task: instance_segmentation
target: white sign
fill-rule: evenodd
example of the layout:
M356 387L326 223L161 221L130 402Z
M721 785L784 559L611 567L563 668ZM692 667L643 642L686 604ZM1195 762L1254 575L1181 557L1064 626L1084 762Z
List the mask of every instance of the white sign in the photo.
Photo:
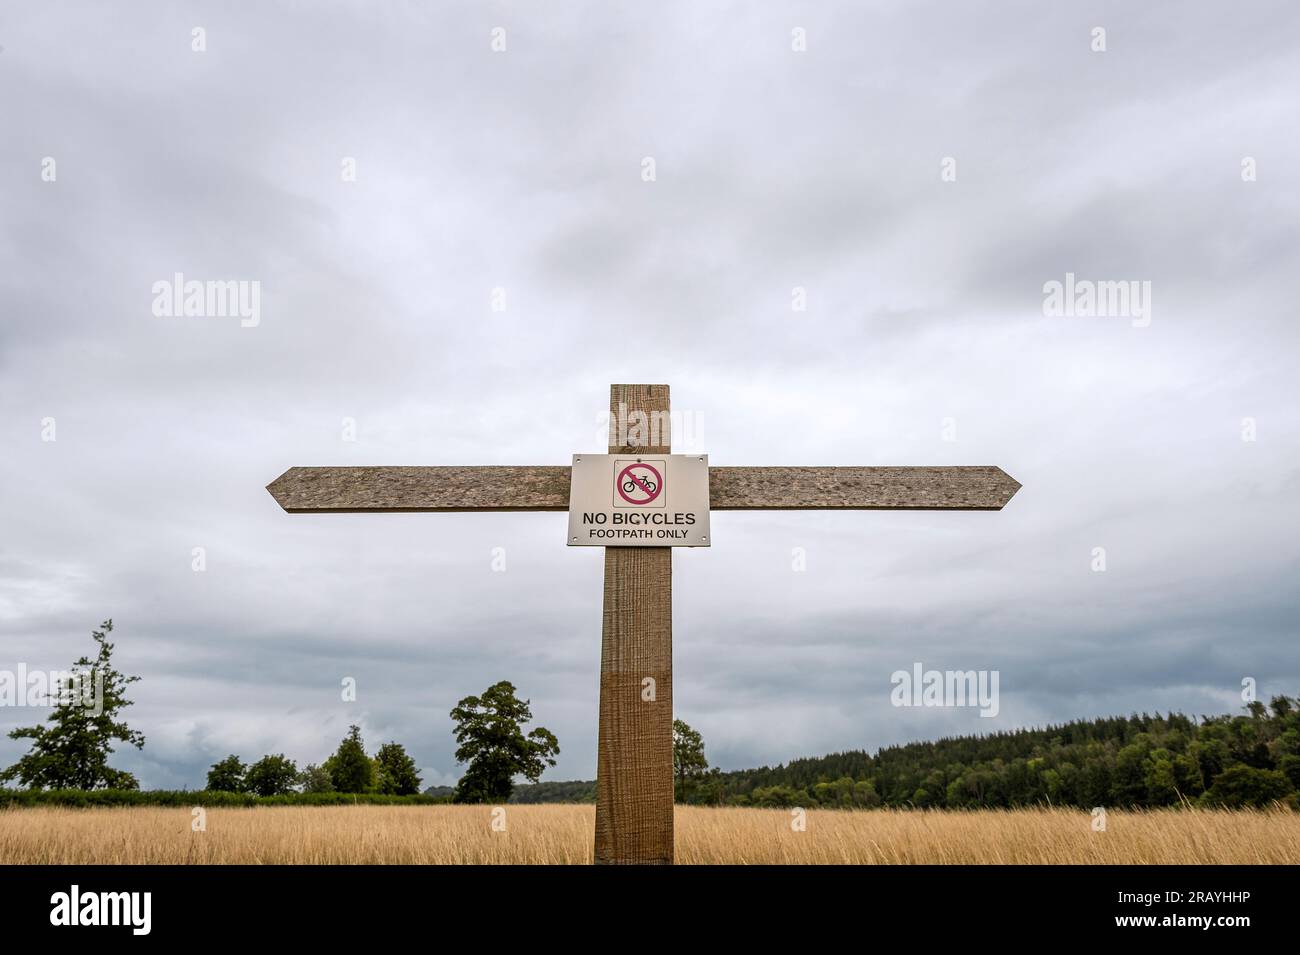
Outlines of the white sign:
M646 454L642 455L573 455L567 544L574 546L709 546L709 488L707 455Z

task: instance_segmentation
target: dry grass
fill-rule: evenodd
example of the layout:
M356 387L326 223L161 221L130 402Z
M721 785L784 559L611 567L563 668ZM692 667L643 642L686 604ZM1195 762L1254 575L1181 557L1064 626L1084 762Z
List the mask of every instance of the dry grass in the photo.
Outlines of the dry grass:
M170 808L27 808L0 810L0 863L514 863L591 863L595 809L589 805L523 805L506 807L504 833L491 830L491 806L391 806L208 808L205 832L192 832L190 810ZM1106 863L1300 863L1300 813L1183 810L1109 813L1106 832L1092 832L1089 813L1065 809L967 812L919 811L809 811L806 832L791 831L791 814L784 810L677 808L677 862L699 863Z

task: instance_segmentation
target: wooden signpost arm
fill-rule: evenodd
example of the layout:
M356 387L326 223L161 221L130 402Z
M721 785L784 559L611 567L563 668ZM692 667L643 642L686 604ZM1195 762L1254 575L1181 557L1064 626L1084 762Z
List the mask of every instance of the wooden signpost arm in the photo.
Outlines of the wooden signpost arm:
M266 488L289 513L537 511L568 511L569 505L570 466L295 467L288 470ZM1000 510L1022 486L998 467L945 466L941 467L710 467L710 510L888 509ZM665 446L635 449L662 452Z
M532 511L567 511L569 507L570 465L554 466L461 466L293 467L266 487L285 511L292 513Z
M710 467L710 510L912 509L917 510L1000 510L1022 486L997 466L944 466L936 467Z

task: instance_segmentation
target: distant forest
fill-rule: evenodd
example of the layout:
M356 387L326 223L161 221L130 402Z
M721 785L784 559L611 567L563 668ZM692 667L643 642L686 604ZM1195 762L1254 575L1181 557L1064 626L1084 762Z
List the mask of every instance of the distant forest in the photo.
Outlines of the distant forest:
M1190 718L1177 713L1073 721L1057 726L886 747L873 756L864 751L842 752L771 767L728 772L712 769L691 779L683 801L691 804L772 807L890 807L997 808L1048 804L1074 807L1265 806L1278 801L1300 809L1300 701L1281 695L1268 704L1248 703L1245 715ZM511 803L594 802L595 782L575 781L516 786Z

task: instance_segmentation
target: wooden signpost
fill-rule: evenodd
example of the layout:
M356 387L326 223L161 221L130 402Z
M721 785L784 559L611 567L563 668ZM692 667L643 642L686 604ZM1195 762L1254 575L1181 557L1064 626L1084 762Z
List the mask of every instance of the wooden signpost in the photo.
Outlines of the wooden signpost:
M600 680L595 858L597 863L670 864L673 860L672 655L671 632L671 548L667 546L609 546L605 548L603 629ZM568 511L570 506L570 466L414 467L293 467L266 488L288 513L523 511ZM937 510L1000 510L1021 486L997 466L979 467L708 467L709 510L890 509ZM612 385L609 454L614 455L666 455L670 453L668 385ZM625 427L628 420L657 423L657 427Z

